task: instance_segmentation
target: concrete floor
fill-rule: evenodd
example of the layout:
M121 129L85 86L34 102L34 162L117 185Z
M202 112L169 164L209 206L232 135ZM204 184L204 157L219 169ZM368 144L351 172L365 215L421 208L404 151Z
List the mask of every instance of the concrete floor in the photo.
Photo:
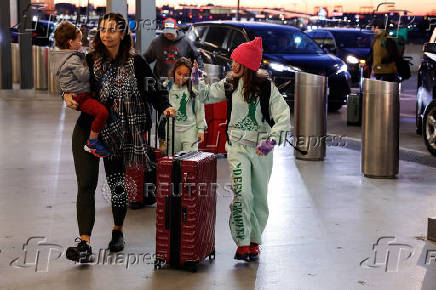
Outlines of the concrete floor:
M436 289L436 244L425 241L427 218L436 212L435 169L414 163L401 162L399 178L395 180L374 180L363 178L360 171L360 152L329 146L325 162L307 162L294 160L292 149L280 147L274 151L274 167L269 193L270 218L264 234L263 252L259 263L239 263L232 260L235 249L228 227L229 204L232 198L225 190L218 191L216 260L212 263L205 262L196 273L171 269L153 270L152 259L155 243L155 208L129 211L125 225L126 247L123 253L111 262L103 259L94 265L80 266L64 259L63 250L72 244L77 234L75 206L76 186L71 150L71 133L78 113L63 108L59 99L31 91L0 91L0 210L0 289L255 289ZM96 197L96 220L92 244L95 253L105 249L109 240L112 221L110 206L105 200L104 171L102 169ZM218 163L218 182L223 185L229 181L226 160L221 158ZM127 255L137 262L133 265L126 266Z

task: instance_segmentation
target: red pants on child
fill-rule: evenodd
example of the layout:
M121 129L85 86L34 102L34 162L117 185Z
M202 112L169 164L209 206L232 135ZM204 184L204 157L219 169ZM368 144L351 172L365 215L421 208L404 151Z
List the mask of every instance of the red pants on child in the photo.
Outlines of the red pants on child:
M74 96L73 98L79 105L79 110L85 113L94 117L94 121L93 121L91 126L91 130L96 133L100 133L104 126L107 120L109 113L105 106L95 99L93 99L89 93L82 93Z

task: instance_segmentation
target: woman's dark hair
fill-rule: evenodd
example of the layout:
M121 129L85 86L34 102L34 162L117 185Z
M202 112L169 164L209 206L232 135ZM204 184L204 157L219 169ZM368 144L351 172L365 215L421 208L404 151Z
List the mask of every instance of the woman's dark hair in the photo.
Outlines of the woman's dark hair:
M183 65L187 67L190 71L191 74L192 72L192 62L188 59L184 57L180 57L182 58L177 59L173 66L173 67L170 71L168 75L168 79L169 78L175 79L175 72L177 68Z
M54 32L55 46L61 49L69 49L70 47L68 41L72 39L72 40L76 39L78 34L80 34L81 31L75 25L68 21L64 21L57 25L57 26Z
M110 57L107 50L105 46L102 42L100 36L101 25L102 25L104 21L115 21L117 24L116 30L124 32L124 37L121 41L118 53L117 59L124 63L128 58L130 56L134 54L133 49L133 43L130 31L127 22L122 14L116 13L108 13L100 17L98 24L98 29L93 41L93 52L94 58L101 57L107 59L111 58Z

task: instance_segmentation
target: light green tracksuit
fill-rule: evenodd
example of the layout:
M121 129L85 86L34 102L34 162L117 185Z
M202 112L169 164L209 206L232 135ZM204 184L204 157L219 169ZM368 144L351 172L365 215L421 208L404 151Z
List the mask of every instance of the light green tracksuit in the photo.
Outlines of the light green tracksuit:
M197 99L193 100L190 96L187 86L179 87L175 84L173 84L169 91L169 101L171 105L177 109L175 120L176 123L175 128L174 152L187 151L198 151L198 134L204 132L206 126L205 117L204 104ZM172 152L171 145L172 147L171 134L170 132L170 138L168 141L168 152ZM194 107L195 113L193 110L193 101L194 103Z
M228 132L231 143L226 145L231 175L231 181L234 198L230 206L231 212L229 224L233 239L238 246L249 246L250 242L261 244L261 235L266 225L268 216L267 193L268 184L272 169L272 152L266 156L257 156L256 147L261 141L266 140L269 136L278 142L283 142L286 134L290 129L290 116L289 107L276 87L272 85L269 105L271 118L276 122L272 129L266 121L262 123L262 115L259 100L248 105L243 98L243 80L240 79L238 85L232 96L232 112ZM210 85L200 82L198 86L194 86L194 91L203 103L216 103L226 99L224 87L225 79Z

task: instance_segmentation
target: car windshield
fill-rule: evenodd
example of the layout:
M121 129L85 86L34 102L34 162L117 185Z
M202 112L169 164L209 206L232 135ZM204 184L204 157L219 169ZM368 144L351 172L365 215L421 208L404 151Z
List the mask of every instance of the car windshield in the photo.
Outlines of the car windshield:
M323 50L309 37L305 34L303 32L285 27L257 27L254 29L247 29L248 32L251 38L258 37L262 37L263 49L265 54L324 54Z
M359 31L331 31L334 36L336 40L337 47L342 48L370 48L374 37L373 33L369 32Z

